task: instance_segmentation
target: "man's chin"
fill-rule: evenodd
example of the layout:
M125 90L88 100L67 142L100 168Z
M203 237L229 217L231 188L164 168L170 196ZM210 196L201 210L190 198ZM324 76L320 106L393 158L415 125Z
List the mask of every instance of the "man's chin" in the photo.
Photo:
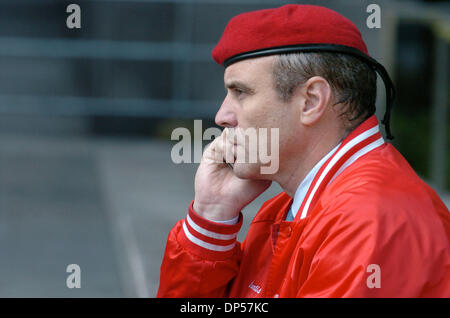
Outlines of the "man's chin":
M261 179L260 166L259 164L255 163L235 163L233 169L234 174L238 177L242 179Z

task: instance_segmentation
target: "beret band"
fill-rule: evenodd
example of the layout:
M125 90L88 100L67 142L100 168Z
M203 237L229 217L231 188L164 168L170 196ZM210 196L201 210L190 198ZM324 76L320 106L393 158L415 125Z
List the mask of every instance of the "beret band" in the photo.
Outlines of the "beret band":
M228 58L223 62L223 66L227 67L233 63L246 59L272 55L293 53L304 52L302 53L311 52L323 52L342 53L352 55L360 58L368 62L373 63L377 61L355 48L342 45L330 44L301 44L299 45L294 45L275 47L268 48L252 51L241 53Z

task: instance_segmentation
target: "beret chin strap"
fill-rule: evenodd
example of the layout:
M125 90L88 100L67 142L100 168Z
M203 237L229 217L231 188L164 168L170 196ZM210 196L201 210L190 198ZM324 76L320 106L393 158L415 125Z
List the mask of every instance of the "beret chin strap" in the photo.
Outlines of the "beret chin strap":
M375 61L371 66L372 66L375 71L379 74L383 81L385 86L386 94L386 109L384 117L382 122L385 127L386 133L386 137L392 141L395 137L391 134L390 125L391 112L395 98L395 88L385 68L379 63Z
M269 48L246 52L235 55L225 60L222 64L225 68L234 63L246 59L272 55L285 54L299 52L330 52L348 54L359 58L368 64L372 69L378 73L383 80L386 92L386 110L382 122L385 127L386 137L391 140L395 138L391 135L390 122L391 112L395 97L395 88L391 79L390 78L388 73L384 67L374 59L359 50L355 48L342 45L328 44L306 44L304 45L294 45Z

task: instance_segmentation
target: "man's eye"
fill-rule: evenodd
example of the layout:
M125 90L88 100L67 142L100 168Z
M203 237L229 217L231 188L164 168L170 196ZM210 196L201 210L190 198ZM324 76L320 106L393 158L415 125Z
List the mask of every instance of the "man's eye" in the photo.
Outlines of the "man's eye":
M233 90L236 95L239 96L244 93L244 91L238 88L236 88Z

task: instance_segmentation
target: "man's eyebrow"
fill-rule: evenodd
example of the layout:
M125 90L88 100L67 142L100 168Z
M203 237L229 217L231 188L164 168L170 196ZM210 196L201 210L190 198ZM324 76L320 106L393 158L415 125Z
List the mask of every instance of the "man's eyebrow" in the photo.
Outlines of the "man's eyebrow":
M238 88L244 91L249 92L254 92L254 89L253 89L246 84L242 82L237 80L234 80L228 83L225 83L225 89L233 89Z

